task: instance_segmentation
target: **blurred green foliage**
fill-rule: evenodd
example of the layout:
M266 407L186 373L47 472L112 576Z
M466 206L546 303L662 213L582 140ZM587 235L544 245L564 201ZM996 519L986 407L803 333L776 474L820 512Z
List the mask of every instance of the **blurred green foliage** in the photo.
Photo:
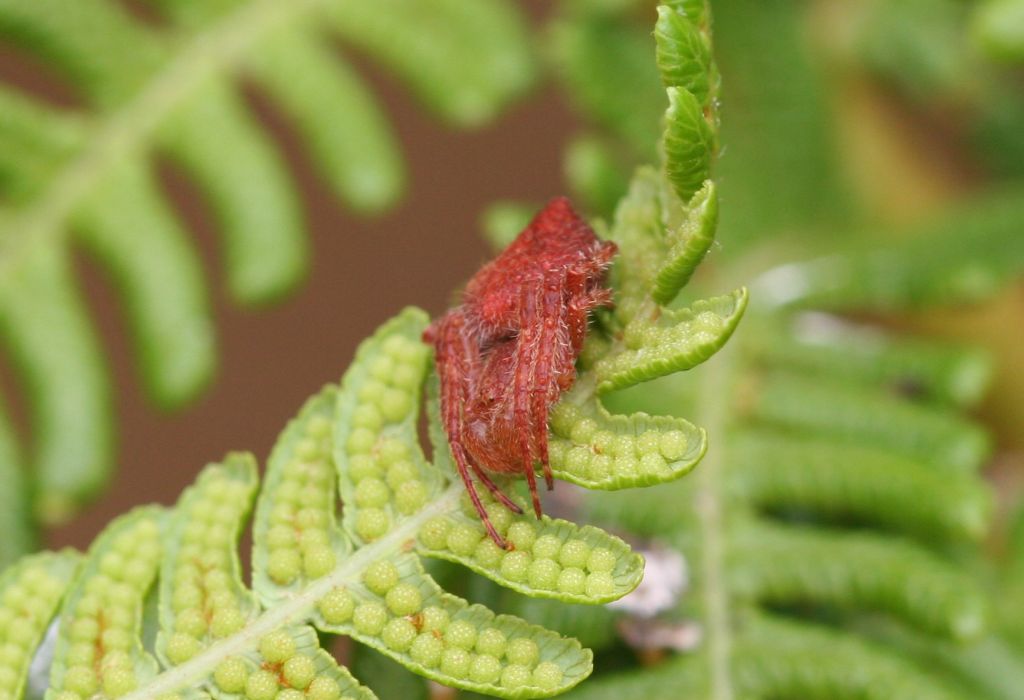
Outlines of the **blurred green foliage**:
M366 83L331 43L342 38L397 74L428 108L453 125L470 128L490 120L534 81L535 65L521 12L506 0L402 2L318 0L282 3L264 0L148 0L158 22L145 21L114 0L1 0L0 37L50 67L73 88L77 105L61 109L11 85L0 85L0 334L28 394L32 444L17 446L4 414L0 414L0 473L5 475L0 508L15 526L0 544L0 566L27 549L35 526L18 512L27 500L42 523L63 522L108 484L115 459L115 426L107 366L71 268L72 249L84 248L112 279L128 319L142 383L150 399L163 409L183 406L203 391L216 372L216 334L199 257L182 221L161 190L155 162L166 157L177 163L205 196L216 219L230 295L241 305L262 306L286 296L305 277L309 254L299 194L278 147L260 125L241 91L243 79L260 88L293 124L317 169L339 199L357 212L371 214L391 207L405 190L405 165L387 117Z

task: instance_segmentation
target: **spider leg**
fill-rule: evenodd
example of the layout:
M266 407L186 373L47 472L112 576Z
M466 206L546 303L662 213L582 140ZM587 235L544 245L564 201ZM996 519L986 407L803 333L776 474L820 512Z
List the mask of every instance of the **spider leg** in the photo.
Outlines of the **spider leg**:
M612 290L602 287L590 288L592 271L587 269L575 269L568 272L566 276L566 295L569 299L567 317L569 336L574 355L578 356L582 348L587 332L590 311L597 307L613 305L613 299Z
M594 307L612 304L612 291L605 288L587 288L592 284L593 270L590 266L582 268L570 268L559 278L559 289L562 299L567 299L563 306L546 304L545 327L555 326L555 340L545 345L550 348L550 359L538 365L551 374L542 385L550 387L550 398L535 410L544 414L543 424L544 434L541 444L541 458L549 491L552 487L552 477L547 450L547 415L550 406L560 394L571 386L575 378L575 359L581 351L587 331L589 313ZM608 257L615 252L614 246L602 248L602 254ZM555 321L555 311L561 313ZM601 264L606 264L606 260L602 258Z
M539 518L542 512L536 487L535 461L541 462L548 491L554 487L548 456L548 420L549 406L559 393L558 376L572 371L573 354L569 343L563 300L566 278L563 270L548 271L541 279L524 286L520 307L520 334L517 345L517 360L513 386L514 406L514 420L519 436L521 455L536 514Z
M521 459L530 492L535 515L539 518L542 514L534 467L535 457L533 447L534 430L532 430L531 397L535 389L534 382L534 372L538 350L538 341L541 335L536 325L538 316L537 309L541 302L540 293L543 287L535 281L526 281L522 286L519 313L520 328L516 346L516 360L513 378L513 421L518 434Z
M450 441L453 455L459 472L474 507L482 521L488 534L495 543L504 550L508 548L507 543L496 530L491 522L489 517L476 489L476 485L470 473L470 464L463 445L459 442ZM473 470L479 475L479 471Z
M563 301L567 275L560 271L545 274L538 317L535 324L539 329L538 351L534 360L534 373L531 397L531 426L534 442L543 470L548 491L553 490L553 479L548 458L548 418L550 403L559 396L558 378L567 372L573 373L573 354L569 344L565 309Z
M493 526L477 492L472 472L479 473L475 465L471 465L463 442L465 426L461 409L470 388L477 357L472 340L465 326L465 318L458 314L449 314L440 323L435 335L439 341L436 345L437 351L436 364L440 378L442 419L456 466L474 507L481 519L488 534L499 547L507 548L506 543Z
M579 271L571 271L566 276L565 286L567 295L570 300L568 306L566 317L568 336L574 355L578 355L582 347L586 334L588 323L587 313L589 308L583 300L586 295L586 276Z
M470 459L470 464L477 477L498 501L507 508L517 514L523 514L522 508L508 497L494 482L480 466L474 461Z

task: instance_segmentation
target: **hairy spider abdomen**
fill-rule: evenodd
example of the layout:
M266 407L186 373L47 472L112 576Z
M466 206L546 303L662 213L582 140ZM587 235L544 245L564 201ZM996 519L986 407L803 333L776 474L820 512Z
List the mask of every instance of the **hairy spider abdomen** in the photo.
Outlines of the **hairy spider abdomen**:
M491 524L475 490L474 476L511 510L520 510L492 481L487 472L526 475L536 513L539 518L541 509L536 483L535 465L540 463L549 489L553 486L547 450L547 421L550 407L575 380L575 362L581 350L591 310L611 303L611 291L603 286L605 272L616 250L614 243L600 241L564 197L551 201L503 253L486 265L468 282L461 304L430 325L423 338L434 345L441 386L442 418L456 464L473 502L493 540L505 544Z

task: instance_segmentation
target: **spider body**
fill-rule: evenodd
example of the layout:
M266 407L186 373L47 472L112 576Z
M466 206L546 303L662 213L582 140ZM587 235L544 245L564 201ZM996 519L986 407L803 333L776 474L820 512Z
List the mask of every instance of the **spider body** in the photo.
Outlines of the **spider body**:
M547 205L505 251L478 271L465 287L462 304L433 322L424 333L424 340L435 347L440 384L442 420L456 465L473 503L491 537L501 546L506 545L491 523L475 489L477 480L508 508L521 513L521 509L498 489L488 473L526 475L536 516L541 516L535 465L540 464L549 491L553 485L547 450L547 421L550 407L575 381L575 364L585 337L589 315L595 307L611 304L611 291L603 285L605 272L617 249L613 243L600 241L589 226L573 211L567 199L558 197Z

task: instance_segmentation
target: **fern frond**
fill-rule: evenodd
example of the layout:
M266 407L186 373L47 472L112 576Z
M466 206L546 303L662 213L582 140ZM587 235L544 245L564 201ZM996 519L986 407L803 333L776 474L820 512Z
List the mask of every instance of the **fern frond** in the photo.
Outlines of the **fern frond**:
M145 648L142 638L144 601L160 567L163 531L167 514L157 506L138 508L120 517L108 526L92 546L74 583L63 600L46 698L57 698L64 692L86 697L99 693L108 696L121 696L155 676L158 670L158 660Z
M0 531L6 533L5 537L0 538L0 571L3 571L24 553L31 550L35 540L35 534L31 525L31 498L19 448L12 429L2 405L0 405L0 483L6 484L0 495Z
M251 305L273 301L292 289L306 272L308 254L300 205L284 162L246 104L237 83L242 76L264 92L293 121L313 160L338 196L358 212L375 212L392 205L403 190L404 166L386 118L360 77L331 47L332 37L343 36L395 70L443 118L471 126L488 119L532 81L534 68L521 17L503 0L465 4L442 0L416 4L319 0L283 3L260 0L151 0L166 24L144 24L111 0L3 0L0 4L0 36L56 68L75 87L81 107L60 110L11 89L0 86L0 189L6 205L0 221L0 322L6 342L26 378L38 440L28 453L40 517L49 522L65 519L107 481L112 459L108 378L67 262L70 245L81 244L101 262L122 295L146 392L161 406L180 406L208 385L217 359L206 286L191 242L156 181L153 159L166 156L178 163L206 197L219 225L229 291L238 302Z
M839 234L846 210L835 139L830 127L830 106L821 64L811 53L812 39L803 9L797 6L772 6L752 0L729 0L714 7L717 58L723 75L722 101L724 105L721 142L728 145L718 171L730 204L722 212L722 230L727 233L725 254L738 254L758 243L802 233L809 240Z
M314 630L348 636L419 675L457 688L509 698L546 697L569 690L591 674L593 655L579 641L518 617L473 604L442 587L424 565L424 559L441 559L478 572L503 588L556 605L607 603L630 593L641 581L644 560L625 541L605 531L556 518L515 515L491 499L485 501L493 526L512 546L505 551L486 535L463 491L441 424L429 350L421 339L430 319L412 307L385 324L361 346L341 382L314 395L283 431L272 452L254 511L252 590L242 580L236 546L258 485L254 460L246 454L229 454L222 463L208 465L172 509L142 508L118 519L96 540L64 604L51 671L52 700L70 693L137 700L165 695L262 698L304 691L314 697L375 697L319 648ZM711 184L683 203L668 177L658 179L658 209L666 217L640 235L626 225L615 228L624 263L617 277L620 309L590 334L576 385L552 411L551 462L556 475L592 488L614 490L679 480L701 459L708 443L704 430L680 418L611 414L597 399L607 362L636 382L691 368L723 345L744 310L745 290L678 310L666 308L704 255L714 230ZM661 318L690 329L717 311L726 319L717 327L686 341L668 364L653 362L642 351L630 357L631 331L646 322L657 333ZM143 644L143 601L156 574L159 627L154 644ZM433 452L429 462L418 440L423 385ZM673 146L666 158L688 168ZM336 492L345 505L339 521ZM117 619L116 634L105 624Z
M1024 678L1024 658L1003 638L991 635L968 646L951 642L942 643L905 627L881 623L877 620L865 620L859 626L867 636L896 650L902 656L922 667L928 668L950 688L965 697L998 700L1012 700L1019 692L1020 684Z
M736 466L730 485L740 496L761 510L777 513L787 509L843 523L861 523L916 537L923 542L976 541L985 534L992 510L992 495L977 478L939 472L930 466L883 450L839 444L822 436L807 438L767 429L745 429L734 432L728 448L729 461Z
M817 365L818 378L794 381L792 394L771 399L766 413L744 411L752 384L760 381L764 366L756 360L762 337L741 333L717 361L720 375L694 385L674 383L675 404L720 407L700 420L727 444L712 444L696 479L654 488L650 493L588 498L588 511L600 522L613 523L635 534L674 541L693 566L697 596L679 607L683 615L696 608L710 638L691 665L660 677L668 688L690 687L709 696L744 697L740 660L747 657L781 688L801 688L801 697L863 697L845 682L842 668L825 663L796 664L797 657L777 657L778 644L762 637L746 646L741 611L750 605L765 606L791 619L882 614L916 630L922 649L957 649L946 638L974 644L986 627L988 597L974 576L949 556L949 551L980 540L987 532L993 496L976 471L981 454L956 467L929 450L908 451L909 441L879 439L884 424L907 440L912 434L906 416L941 415L952 422L929 439L958 434L955 425L968 425L948 408L891 393L917 371L929 371L928 355L919 370L888 374L885 382L857 388L857 394L871 410L844 408L843 391L826 400L827 387L845 385L843 370ZM915 684L924 680L936 688L947 688L942 670L914 656L889 668L890 682ZM872 635L839 619L830 633L842 644L863 645L857 638ZM808 421L769 421L782 398ZM801 686L809 672L817 676L814 688ZM880 638L883 648L895 642Z
M893 698L914 697L954 700L970 697L956 693L915 666L910 660L895 656L887 649L842 635L821 626L791 622L771 615L746 615L732 654L729 671L733 679L732 696L737 698L796 697L817 700L857 699L862 700L889 700ZM712 697L713 690L703 665L707 660L702 653L691 657L680 657L652 669L641 669L585 685L565 697L572 700L609 700L625 697L642 697L654 700L673 700L683 694L699 697Z
M164 538L167 543L162 558L159 586L160 606L160 627L155 646L155 653L163 665L174 665L191 656L197 648L236 632L258 609L254 596L246 590L242 582L240 563L236 552L242 526L249 511L258 482L255 460L250 454L229 454L222 464L208 465L193 486L186 489L178 500ZM256 566L254 571L263 571L265 566Z
M491 605L503 611L523 618L535 624L542 624L559 632L564 635L578 639L583 645L596 651L607 648L615 642L617 638L615 623L618 619L616 613L607 606L598 606L564 605L554 601L527 597L519 595L507 594ZM479 590L473 590L474 595L479 595Z
M86 319L83 306L70 278L70 261L66 250L52 247L39 247L23 260L16 273L0 280L0 331L31 397L30 412L38 438L26 476L32 480L36 514L47 520L57 520L67 516L81 498L94 496L109 477L113 447L111 401L104 363L97 341Z
M907 628L930 650L966 648L985 633L991 601L961 557L987 533L993 496L977 472L988 456L988 436L961 412L981 394L989 375L988 360L974 350L903 338L820 314L791 314L763 284L753 289L748 322L698 376L660 379L601 397L611 408L653 403L674 413L692 412L714 439L693 478L639 492L587 495L583 509L596 519L631 534L673 543L686 556L691 588L665 618L695 618L704 635L697 650L648 670L594 678L570 697L705 697L709 698L802 697L820 698L971 697L937 668L856 622L868 618ZM666 116L665 133L679 135L680 143L666 142L667 175L639 170L608 229L616 240L637 242L614 268L617 283L639 297L650 288L654 260L664 260L665 211L694 192L718 141L713 114L676 108ZM836 185L813 167L786 167L778 189L759 181L755 199L731 198L744 178L730 179L728 157L723 164L723 227L743 241L731 215L763 227L808 225L831 212L838 203L816 193ZM774 61L789 66L796 47L796 10L727 2L716 30L731 27L724 62L745 38L758 49L737 93L767 91ZM666 84L689 80L695 105L704 83L688 76L702 60L709 85L718 75L707 62L707 21L702 14L660 8L657 57ZM750 157L763 180L766 163L783 162L764 149L783 148L787 159L806 145L821 165L823 122L790 139L775 140L755 129L761 159ZM623 346L644 341L633 324L661 317L651 303L619 306L605 324L621 334ZM703 290L770 263L756 257L721 266L701 281ZM804 186L820 210L785 203ZM668 198L658 181L671 175L675 187ZM725 100L730 96L729 63L725 63ZM811 65L793 80L814 79ZM682 170L671 174L673 152ZM679 129L672 119L685 119L691 126ZM648 348L664 347L653 335ZM815 308L810 294L801 308ZM748 18L762 14L763 26Z
M591 673L591 653L576 641L511 615L500 615L444 591L425 570L419 557L441 557L480 572L504 587L534 596L593 605L622 597L639 583L644 561L622 541L598 529L561 520L513 516L493 502L494 521L516 549L499 550L465 510L462 488L437 421L437 398L430 396L436 460L427 462L418 444L419 393L429 368L429 351L419 340L429 320L423 312L409 308L362 345L339 387L330 386L312 398L283 432L272 453L255 512L252 591L243 584L236 546L257 488L255 459L239 452L206 467L171 510L145 506L115 520L92 546L63 604L52 663L49 697L86 696L140 698L175 693L182 697L270 696L285 688L370 700L375 696L320 649L314 629L349 636L419 674L448 685L511 698L547 697L575 686ZM153 647L143 642L146 593L156 577L159 627ZM17 615L24 593L0 598L0 615ZM37 644L49 615L37 604L39 614L29 641ZM13 695L25 681L21 673L0 688ZM340 525L336 519L335 486L346 505ZM18 578L37 558L11 568L11 581Z
M676 478L690 471L703 456L707 448L706 432L683 419L639 413L630 415L612 414L593 396L587 397L584 385L567 393L551 415L551 439L549 449L552 470L561 478L588 488L610 490L649 485Z
M1023 199L1020 188L1009 186L972 197L911 231L879 232L871 239L887 243L869 242L852 251L804 262L786 265L765 272L755 285L764 303L838 310L856 308L888 311L919 308L925 305L977 301L992 296L1024 271L1024 245L1019 234L1019 223L1024 215Z
M599 361L595 366L602 392L621 389L687 369L702 363L723 347L737 326L745 311L748 297L746 289L742 288L731 294L697 301L688 308L663 312L659 323L653 324L635 321L625 328L626 348Z
M809 605L885 612L925 631L960 640L976 638L986 623L986 602L979 588L968 575L917 546L903 543L890 537L858 533L840 533L824 529L772 524L762 520L738 524L730 544L729 576L737 596L771 606L790 607Z
M915 404L878 391L865 390L840 381L810 380L786 373L772 372L753 380L749 390L742 392L739 411L754 421L778 427L799 434L826 436L837 442L879 448L919 460L938 469L959 473L976 472L989 454L989 438L979 427L945 408Z
M69 550L56 553L46 552L26 557L16 564L5 568L0 576L0 638L4 651L3 689L13 697L20 697L25 688L34 652L41 641L80 563L80 555Z
M992 358L979 349L904 337L895 337L874 329L847 323L827 315L813 313L795 317L788 333L769 324L759 327L746 344L754 362L793 370L805 375L837 378L852 384L871 385L938 403L949 403L962 407L970 407L977 403L993 376Z

